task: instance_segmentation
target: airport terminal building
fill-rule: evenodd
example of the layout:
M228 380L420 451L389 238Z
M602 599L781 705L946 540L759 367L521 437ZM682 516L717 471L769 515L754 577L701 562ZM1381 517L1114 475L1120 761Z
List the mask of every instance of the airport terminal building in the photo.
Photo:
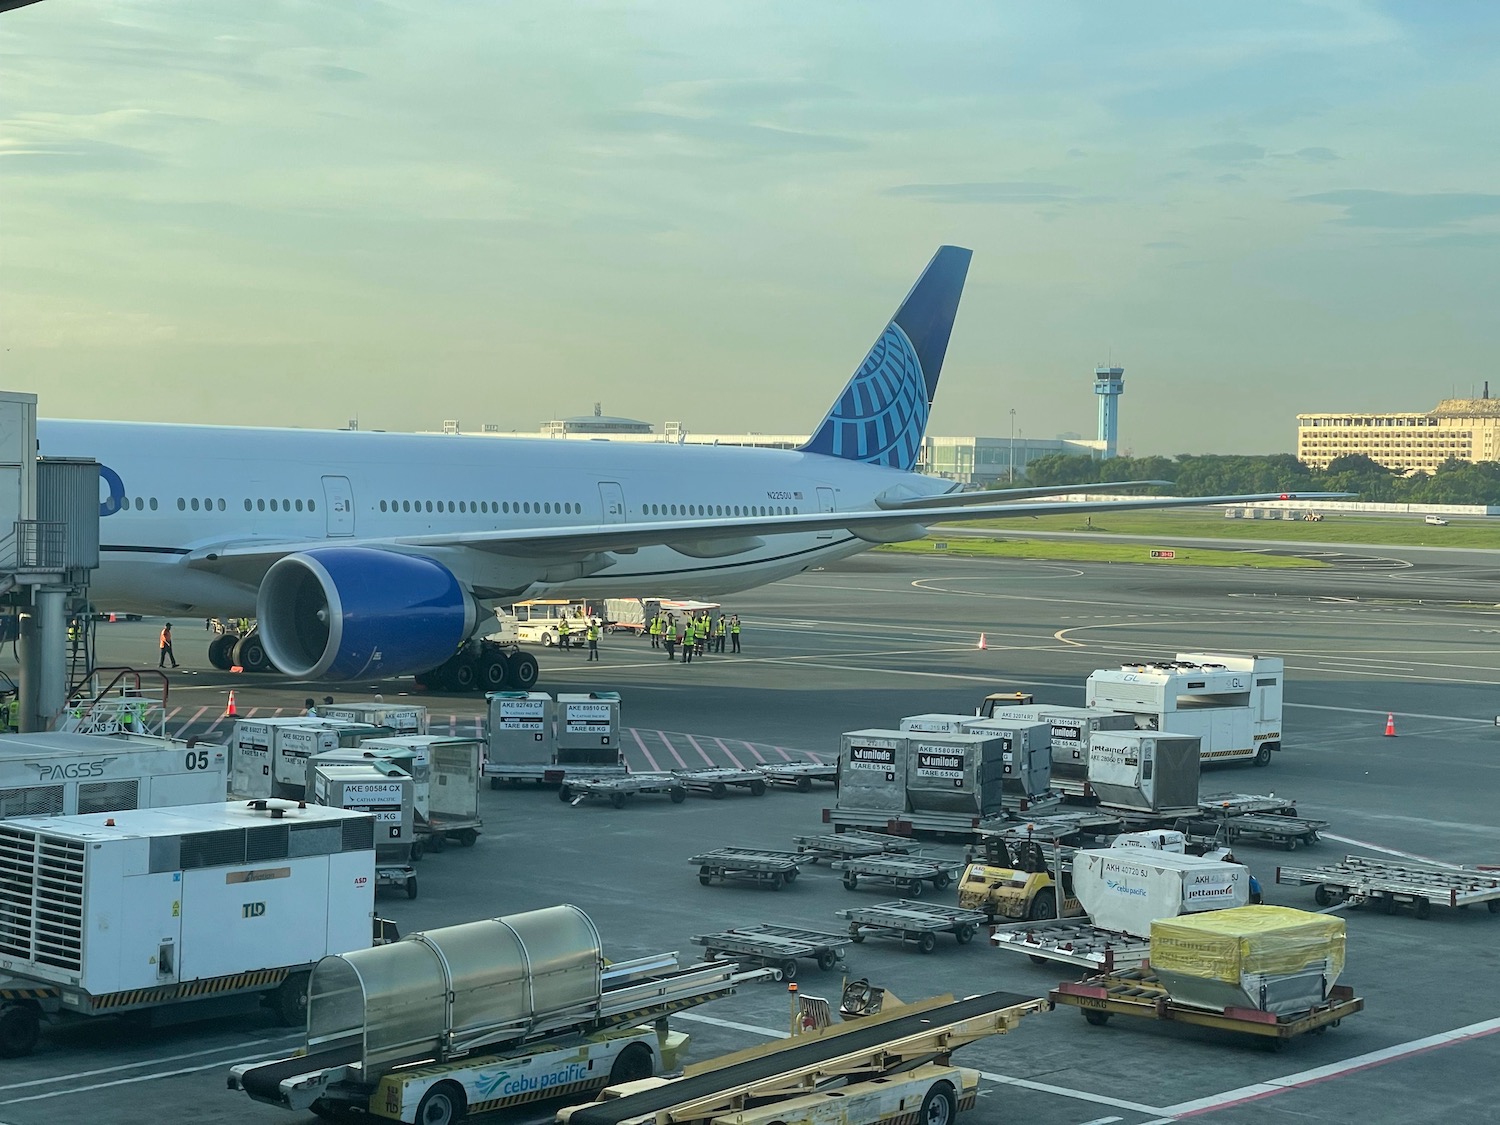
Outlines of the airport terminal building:
M1431 473L1449 458L1473 462L1500 460L1500 399L1443 399L1434 410L1424 413L1377 414L1320 413L1298 415L1297 459L1320 470L1339 457L1359 453L1395 471Z

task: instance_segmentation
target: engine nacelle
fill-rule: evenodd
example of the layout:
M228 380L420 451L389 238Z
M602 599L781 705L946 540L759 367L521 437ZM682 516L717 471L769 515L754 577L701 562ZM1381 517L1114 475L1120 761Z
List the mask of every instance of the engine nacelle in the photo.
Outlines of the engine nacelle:
M443 664L475 629L476 606L452 573L433 559L366 547L323 547L288 555L271 566L259 587L256 611L259 635L272 662L282 672L297 677L340 681L420 672Z

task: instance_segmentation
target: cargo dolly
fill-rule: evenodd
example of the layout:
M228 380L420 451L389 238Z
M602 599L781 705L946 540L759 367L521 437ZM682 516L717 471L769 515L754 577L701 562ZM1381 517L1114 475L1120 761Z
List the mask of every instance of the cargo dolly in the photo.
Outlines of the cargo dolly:
M1043 920L994 925L990 928L990 943L995 948L1012 950L1026 954L1034 964L1061 963L1105 973L1136 966L1148 960L1150 949L1149 939L1104 930L1083 919L1066 919Z
M419 858L423 850L443 851L448 843L452 842L464 847L472 847L477 841L484 821L479 817L466 818L435 816L419 818L413 829L418 843L414 845L414 857Z
M1242 840L1258 840L1276 844L1291 852L1301 845L1310 845L1318 841L1320 831L1329 827L1329 821L1278 814L1256 814L1231 815L1224 818L1205 818L1191 822L1191 827L1210 830L1226 846L1232 846Z
M706 948L705 957L710 962L723 959L744 961L779 970L782 980L791 981L798 975L798 959L813 959L822 971L832 970L843 960L845 948L854 940L846 934L764 924L706 934L694 935L691 941Z
M1051 1009L1049 1001L1005 993L992 993L956 1001L949 997L886 1009L880 1013L686 1067L683 1077L665 1082L646 1081L605 1091L598 1102L562 1109L557 1118L567 1125L707 1125L711 1122L737 1121L755 1125L768 1121L911 1121L953 1123L956 1111L972 1108L977 1098L979 1074L951 1065L952 1051L981 1039L1013 1030L1024 1016Z
M487 762L483 768L483 775L489 778L489 785L492 790L498 790L505 786L518 787L529 781L538 784L575 784L581 781L619 778L628 775L629 771L623 763L616 765L578 764L559 764Z
M675 805L686 800L687 790L672 773L627 773L618 777L581 779L565 781L559 788L559 800L575 806L587 800L606 800L615 808L623 808L627 801L641 794L666 794Z
M914 847L909 839L880 833L854 831L850 832L802 836L794 837L798 853L806 857L806 862L815 864L821 860L839 860L889 854L907 854Z
M671 772L687 791L707 793L714 800L724 799L731 787L746 788L752 796L761 796L766 792L768 784L766 777L757 770L720 767L714 768L676 770Z
M799 853L744 848L726 847L691 856L688 862L699 866L699 882L707 887L716 879L726 882L732 879L764 883L775 891L796 880L803 857Z
M1306 1011L1279 1015L1255 1009L1230 1007L1220 1011L1189 1006L1172 1000L1166 989L1146 965L1134 969L1106 973L1076 982L1064 982L1048 994L1053 1003L1078 1007L1089 1024L1102 1027L1114 1015L1171 1021L1232 1031L1263 1038L1271 1049L1280 1050L1288 1039L1311 1032L1320 1033L1337 1026L1346 1017L1362 1010L1364 1003L1348 985L1333 985L1325 1002Z
M418 881L413 867L408 863L387 863L377 861L375 872L375 884L377 888L389 886L403 889L408 899L416 899L418 895Z
M1296 800L1268 795L1229 793L1219 793L1200 797L1199 808L1204 814L1220 817L1262 813L1285 816L1297 816Z
M914 856L898 856L883 855L854 857L835 862L831 866L842 873L844 888L855 891L862 879L899 887L911 898L920 897L924 883L930 883L937 892L946 889L962 870L965 865L964 861Z
M1277 866L1277 884L1315 884L1314 899L1322 907L1343 901L1354 907L1373 902L1383 913L1394 913L1399 906L1409 905L1418 919L1428 918L1433 904L1460 908L1484 902L1491 913L1500 913L1500 872L1470 868L1378 859L1349 855L1341 861L1319 867Z
M959 945L968 944L987 920L986 916L978 911L933 904L920 904L907 900L897 900L870 906L838 910L836 915L849 921L850 936L855 943L862 942L869 931L914 943L922 954L931 953L936 946L936 934L944 932L952 933Z
M763 764L756 767L770 784L795 789L799 792L811 792L814 782L826 782L838 786L838 765L813 762L800 763Z

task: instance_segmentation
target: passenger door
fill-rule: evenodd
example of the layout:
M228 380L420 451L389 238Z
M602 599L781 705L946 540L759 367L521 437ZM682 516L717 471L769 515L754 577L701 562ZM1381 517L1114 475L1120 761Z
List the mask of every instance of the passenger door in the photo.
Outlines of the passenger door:
M607 524L618 524L626 522L626 510L622 487L618 482L602 481L599 484L603 522Z
M327 537L353 536L355 532L355 520L352 491L348 478L341 476L322 476L325 496L326 532Z

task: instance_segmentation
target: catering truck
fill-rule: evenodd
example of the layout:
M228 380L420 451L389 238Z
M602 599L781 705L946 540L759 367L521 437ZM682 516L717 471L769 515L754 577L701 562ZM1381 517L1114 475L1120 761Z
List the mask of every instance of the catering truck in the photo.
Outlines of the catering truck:
M312 970L304 1048L286 1058L235 1065L227 1084L260 1102L330 1118L361 1110L381 1119L426 1125L455 1125L470 1113L482 1113L550 1097L590 1092L677 1068L688 1037L667 1027L667 1015L733 993L742 982L774 975L772 970L741 971L732 961L681 967L672 953L607 963L595 925L577 906L558 906L416 933L391 944L326 957Z

